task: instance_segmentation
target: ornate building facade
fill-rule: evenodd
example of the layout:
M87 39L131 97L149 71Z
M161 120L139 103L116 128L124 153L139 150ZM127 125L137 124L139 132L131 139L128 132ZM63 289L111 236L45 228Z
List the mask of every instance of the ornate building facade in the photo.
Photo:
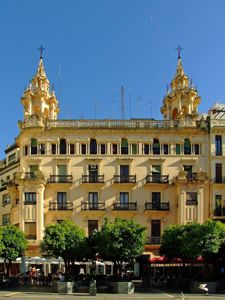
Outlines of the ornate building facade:
M29 242L28 256L37 255L39 243L42 239L45 226L69 218L82 227L87 235L100 228L106 217L112 220L116 217L131 218L146 227L146 239L145 252L157 255L160 244L160 238L165 228L170 224L182 224L195 221L202 223L210 217L214 218L218 200L222 204L225 193L223 176L220 183L212 181L221 166L223 159L223 136L218 147L218 137L223 135L224 122L220 127L210 121L210 115L200 115L197 110L201 100L196 89L189 82L189 78L185 75L180 57L178 57L176 72L161 108L164 120L137 119L121 120L58 120L58 101L47 80L41 56L36 74L22 96L21 103L24 109L23 120L19 122L20 132L16 139L16 144L6 149L6 158L0 166L0 195L2 202L0 225L4 225L9 222L16 225L24 231ZM219 148L221 155L214 154ZM224 213L221 207L220 213Z

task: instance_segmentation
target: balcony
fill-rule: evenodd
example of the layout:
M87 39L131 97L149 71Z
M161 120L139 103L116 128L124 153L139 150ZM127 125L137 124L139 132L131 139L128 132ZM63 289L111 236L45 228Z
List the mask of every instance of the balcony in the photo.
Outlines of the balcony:
M214 211L214 212L213 216L216 217L224 217L225 219L225 207L216 207Z
M81 202L81 210L105 210L105 203L103 202L92 203L88 202Z
M59 202L49 202L49 211L72 211L73 209L73 203L71 202L57 203Z
M135 184L136 182L136 175L114 175L114 183L117 184Z
M161 202L159 203L147 202L146 201L145 206L144 214L150 216L156 216L160 218L160 217L164 217L169 213L170 209L170 207L169 202Z
M79 212L83 217L92 218L96 218L103 217L105 213L105 203L103 202L98 202L94 203L92 202L85 201L81 202L81 210Z
M169 175L162 175L158 174L155 174L151 175L147 175L146 178L146 183L149 184L153 183L162 184L168 184L169 182Z
M52 184L61 183L71 183L73 182L73 178L72 175L50 175L50 177L47 181L47 183L54 183Z
M146 244L151 245L157 245L161 244L161 237L160 236L156 237L150 236L151 237L147 237L146 242Z
M217 184L224 184L225 182L225 177L221 176L216 177L214 179L214 183Z
M161 202L156 204L151 202L146 202L145 205L145 210L151 210L164 211L168 211L169 209L169 202Z
M113 210L116 211L133 211L137 210L137 202L130 202L128 203L113 203Z
M82 175L82 184L84 184L87 188L89 187L94 188L92 187L99 188L97 187L101 188L104 184L104 175L99 175L95 174L97 175Z

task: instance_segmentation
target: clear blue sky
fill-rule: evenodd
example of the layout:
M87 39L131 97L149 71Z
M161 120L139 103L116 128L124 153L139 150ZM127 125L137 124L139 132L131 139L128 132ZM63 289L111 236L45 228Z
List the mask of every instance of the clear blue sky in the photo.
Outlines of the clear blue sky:
M202 98L199 112L206 112L217 101L224 102L225 98L225 0L190 0L186 1L176 0L42 0L35 1L27 0L0 0L0 36L1 42L0 51L1 55L0 64L1 108L0 157L3 158L6 145L13 143L18 131L17 121L21 119L23 111L20 101L23 91L36 71L39 59L38 49L42 43L46 49L43 54L46 73L58 95L58 73L61 65L61 81L60 118L72 119L85 118L120 118L120 86L125 85L125 117L153 117L157 119L161 119L160 107L167 87L174 75L177 62L177 53L175 49L180 43L184 49L182 53L182 61L186 74L192 78Z

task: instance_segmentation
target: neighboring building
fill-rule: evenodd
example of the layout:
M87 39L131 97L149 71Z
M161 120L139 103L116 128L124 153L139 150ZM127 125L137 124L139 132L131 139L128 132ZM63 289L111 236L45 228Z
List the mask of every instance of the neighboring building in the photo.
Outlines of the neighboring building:
M9 194L12 203L6 211L0 210L5 214L10 213L10 222L17 225L24 231L29 242L28 255L33 256L38 252L38 245L43 236L44 226L69 218L84 228L86 236L102 226L105 216L112 220L116 217L131 218L146 227L147 242L144 253L153 253L157 256L160 243L160 238L165 228L170 224L180 224L196 221L202 223L210 216L210 175L208 119L198 114L200 99L196 89L190 84L188 78L184 73L180 56L179 58L175 76L171 83L171 88L164 99L161 111L165 120L129 119L131 120L57 120L59 110L58 103L54 91L50 92L50 85L44 70L43 61L41 56L37 72L21 99L24 110L24 120L19 122L20 133L16 140L17 149L20 149L20 160L14 166L15 180L5 187L4 193ZM5 175L3 166L0 170L1 179ZM11 152L6 152L8 159Z
M225 155L225 105L216 103L211 109L209 113L210 121L210 143L209 154L211 162L211 168L210 173L211 183L212 189L211 188L210 198L213 200L209 202L210 208L210 217L225 223Z

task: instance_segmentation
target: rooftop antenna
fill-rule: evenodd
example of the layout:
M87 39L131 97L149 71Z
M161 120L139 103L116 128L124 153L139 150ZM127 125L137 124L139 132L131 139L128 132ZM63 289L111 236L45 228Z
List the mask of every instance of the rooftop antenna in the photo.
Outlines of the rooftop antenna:
M125 115L124 100L124 88L122 85L121 90L121 119L123 119L124 121Z
M115 105L116 101L114 97L113 99L112 108L112 119L116 118L115 117Z
M130 118L132 118L132 112L131 99L131 95L129 92L129 102L130 114Z
M61 64L59 64L59 68L57 76L58 76L58 96L60 102L61 99L61 81L62 77L61 72Z

